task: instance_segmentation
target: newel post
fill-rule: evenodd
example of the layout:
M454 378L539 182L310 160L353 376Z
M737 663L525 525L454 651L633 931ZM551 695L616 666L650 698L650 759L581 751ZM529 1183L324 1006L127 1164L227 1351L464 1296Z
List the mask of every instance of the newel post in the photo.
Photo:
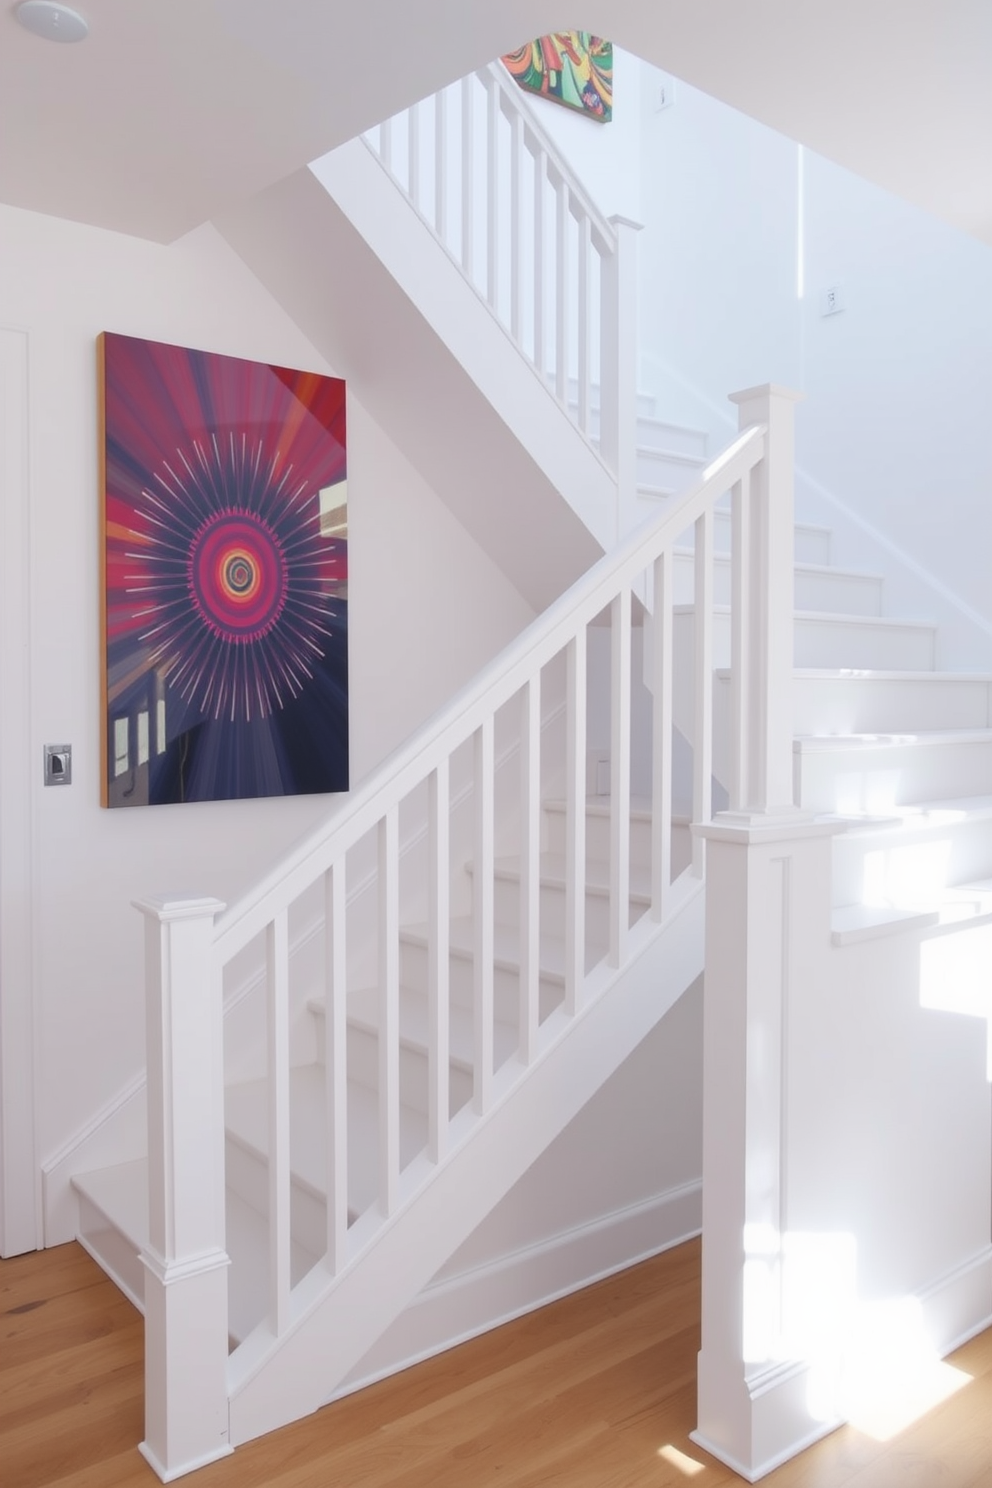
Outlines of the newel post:
M765 454L751 475L749 497L750 602L746 624L748 694L744 720L747 771L745 803L750 809L761 812L791 810L793 799L794 539L794 406L804 395L772 385L763 385L731 395L730 400L738 405L740 431L761 423L766 426Z
M706 840L706 930L703 1059L703 1247L701 1348L698 1364L698 1426L693 1439L750 1481L755 1481L837 1424L814 1414L810 1401L811 1362L796 1344L790 1274L789 1164L803 1161L791 1125L790 1010L819 995L830 947L831 825L816 822L793 805L793 659L794 629L793 392L766 386L735 395L742 430L757 423L767 426L765 456L739 494L734 541L744 540L741 605L735 607L734 665L742 668L735 719L740 805L697 830Z
M600 451L617 478L617 536L618 541L636 520L637 473L636 468L638 356L637 324L638 306L638 237L643 225L616 214L608 219L616 234L616 252L604 261L601 295Z
M146 1027L149 1160L149 1239L141 1257L145 1270L145 1438L139 1449L162 1480L169 1481L231 1452L226 1371L228 1348L227 1256L225 1230L224 1113L222 995L213 955L213 921L224 905L213 899L162 898L138 901L135 905L145 916Z

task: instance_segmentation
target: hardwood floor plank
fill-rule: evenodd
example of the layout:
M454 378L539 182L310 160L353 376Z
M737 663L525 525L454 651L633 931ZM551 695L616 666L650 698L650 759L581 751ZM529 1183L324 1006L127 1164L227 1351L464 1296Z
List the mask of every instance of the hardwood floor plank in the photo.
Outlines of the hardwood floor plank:
M241 1449L189 1479L198 1488L492 1488L728 1488L742 1481L692 1442L699 1329L699 1244L694 1241L417 1366ZM143 1432L142 1320L79 1247L0 1262L0 1485L4 1488L154 1488L157 1479L135 1448ZM969 1342L950 1361L973 1381L886 1443L846 1426L764 1479L769 1488L992 1488L992 1330Z

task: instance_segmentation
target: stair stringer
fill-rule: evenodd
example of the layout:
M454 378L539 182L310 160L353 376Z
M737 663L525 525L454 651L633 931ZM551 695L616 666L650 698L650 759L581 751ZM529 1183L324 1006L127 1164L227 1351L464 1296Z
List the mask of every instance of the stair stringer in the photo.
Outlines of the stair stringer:
M217 220L218 230L349 385L351 390L459 521L538 612L577 580L616 540L616 480L364 142L356 140L317 163L319 168L300 171ZM523 542L520 534L536 532L542 540Z
M315 1411L328 1401L361 1358L520 1177L699 976L703 970L705 891L703 882L685 876L672 888L673 911L661 927L646 916L630 931L630 958L620 972L601 965L587 980L588 1003L573 1019L559 1010L543 1024L540 1053L525 1074L513 1059L495 1077L493 1107L480 1119L468 1107L452 1122L450 1156L435 1167L422 1155L404 1172L401 1185L409 1195L387 1222L368 1216L378 1227L367 1247L333 1279L319 1263L293 1294L295 1318L279 1340L262 1324L229 1361L230 1441L236 1446ZM361 1219L352 1232L359 1239Z

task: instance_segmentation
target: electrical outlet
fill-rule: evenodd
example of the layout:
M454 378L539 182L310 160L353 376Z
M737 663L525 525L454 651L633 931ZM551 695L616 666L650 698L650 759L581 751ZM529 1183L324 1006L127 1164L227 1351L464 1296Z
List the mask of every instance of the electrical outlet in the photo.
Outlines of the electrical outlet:
M823 317L830 316L842 312L845 308L840 288L839 286L831 286L823 291L821 297L821 313Z

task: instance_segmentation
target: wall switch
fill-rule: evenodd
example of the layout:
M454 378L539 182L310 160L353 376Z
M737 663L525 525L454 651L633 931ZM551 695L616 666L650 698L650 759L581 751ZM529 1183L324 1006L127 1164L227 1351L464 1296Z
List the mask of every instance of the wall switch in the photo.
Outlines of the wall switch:
M839 286L831 286L823 291L821 297L821 315L825 317L842 312L845 307Z
M70 744L44 745L44 786L71 785L72 773L72 749Z
M659 112L671 106L674 102L675 86L674 79L667 75L662 75L656 79L655 90L655 111Z

